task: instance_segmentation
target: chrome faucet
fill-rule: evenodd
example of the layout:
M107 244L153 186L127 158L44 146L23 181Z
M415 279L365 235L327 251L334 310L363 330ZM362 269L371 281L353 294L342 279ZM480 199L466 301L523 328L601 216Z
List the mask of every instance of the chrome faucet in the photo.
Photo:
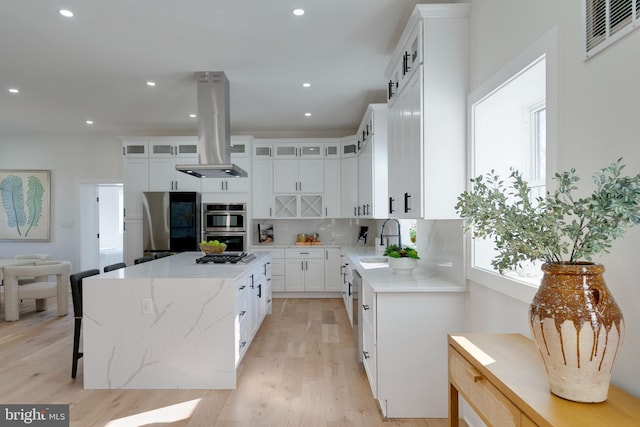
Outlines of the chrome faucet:
M393 218L390 218L385 220L382 226L381 232L380 243L381 246L384 246L384 237L397 237L398 241L398 247L402 249L401 238L401 228L400 224L398 220ZM391 234L385 235L384 233L385 227L388 221L394 221L397 225L397 234Z

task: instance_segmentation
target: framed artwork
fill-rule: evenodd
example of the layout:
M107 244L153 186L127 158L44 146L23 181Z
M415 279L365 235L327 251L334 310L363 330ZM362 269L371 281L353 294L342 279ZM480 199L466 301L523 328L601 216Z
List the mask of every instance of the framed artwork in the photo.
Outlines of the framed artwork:
M51 189L50 170L0 170L0 241L50 241L50 213Z

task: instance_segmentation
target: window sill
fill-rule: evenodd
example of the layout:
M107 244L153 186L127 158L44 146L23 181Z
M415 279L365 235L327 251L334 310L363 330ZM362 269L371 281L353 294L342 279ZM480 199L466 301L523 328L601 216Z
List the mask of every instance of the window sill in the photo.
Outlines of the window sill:
M527 304L531 303L537 291L540 281L540 276L533 276L523 277L513 273L501 274L486 270L473 267L469 267L467 271L467 279L473 282L503 294Z

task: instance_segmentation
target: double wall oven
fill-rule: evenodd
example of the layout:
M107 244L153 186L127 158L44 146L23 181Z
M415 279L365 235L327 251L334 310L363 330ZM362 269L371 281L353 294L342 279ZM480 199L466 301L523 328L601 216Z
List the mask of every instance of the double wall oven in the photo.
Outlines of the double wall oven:
M247 215L245 203L207 203L203 205L203 219L204 239L208 241L217 240L226 244L228 252L245 252L247 249Z

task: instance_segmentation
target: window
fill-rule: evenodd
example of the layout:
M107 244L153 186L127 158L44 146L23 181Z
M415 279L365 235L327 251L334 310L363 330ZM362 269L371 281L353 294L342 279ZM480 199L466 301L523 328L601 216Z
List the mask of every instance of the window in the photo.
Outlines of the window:
M640 0L585 0L583 10L583 17L585 33L585 42L586 58L588 59L635 29L640 23Z
M531 186L531 200L546 194L547 157L546 136L547 132L546 109L546 57L543 55L516 72L485 96L471 104L471 121L473 152L472 167L473 176L482 175L493 170L502 177L507 178L512 168L518 169ZM496 273L491 264L496 252L493 242L489 239L485 240L472 240L471 254L472 267ZM523 277L537 274L540 266L532 265L515 273Z

